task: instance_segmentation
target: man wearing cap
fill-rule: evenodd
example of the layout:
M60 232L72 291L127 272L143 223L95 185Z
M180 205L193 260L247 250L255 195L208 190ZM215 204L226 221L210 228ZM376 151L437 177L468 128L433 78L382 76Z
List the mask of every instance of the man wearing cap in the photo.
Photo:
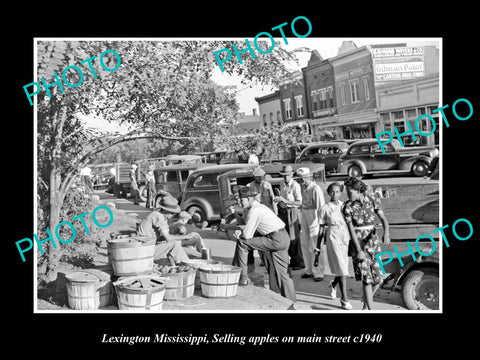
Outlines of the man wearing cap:
M190 239L196 236L193 233L181 235L172 235L169 228L168 219L170 219L176 214L180 213L181 210L176 199L170 196L164 196L158 203L159 207L152 212L138 225L137 234L139 236L156 237L158 241L156 242L154 260L165 258L170 254L173 256L174 260L178 263L189 259L189 258L182 247L180 240Z
M291 165L284 165L280 173L283 176L284 180L280 185L280 190L278 195L275 199L279 207L278 212L279 216L286 225L286 228L290 238L290 243L288 251L290 258L290 267L294 270L298 270L305 267L304 261L302 255L300 241L300 212L299 208L302 203L302 196L300 184L296 182L293 178L294 173Z
M139 204L139 190L136 179L136 175L137 165L132 163L132 167L129 174L130 180L130 192L134 199L134 204L137 205Z
M280 288L281 295L294 302L296 301L294 286L293 282L288 273L288 248L290 241L288 234L285 229L285 223L275 215L273 211L256 200L257 193L251 191L250 187L241 187L239 191L239 195L242 207L248 211L246 218L245 225L237 226L243 231L235 231L234 236L237 240L233 264L241 268L241 273L239 285L248 285L247 270L247 257L249 249L254 249L264 251L267 268L269 272L270 282L271 289ZM272 278L277 282L272 287ZM254 237L256 231L261 236Z
M324 277L324 257L325 251L322 252L318 266L314 266L315 255L314 250L316 246L319 230L319 223L318 214L321 208L325 203L323 193L320 187L314 182L309 168L305 167L297 168L297 174L302 180L302 184L301 188L302 192L301 219L301 244L303 257L305 264L305 273L300 277L305 278L313 277L315 281L321 281Z

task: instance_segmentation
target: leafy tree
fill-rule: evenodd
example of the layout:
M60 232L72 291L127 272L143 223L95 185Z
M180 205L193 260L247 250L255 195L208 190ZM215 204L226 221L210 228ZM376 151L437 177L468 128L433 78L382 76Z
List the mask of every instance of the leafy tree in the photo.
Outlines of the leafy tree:
M66 66L76 65L82 69L83 76L73 68L64 75L70 84L80 84L76 87L67 87L63 82L63 93L58 85L49 88L50 96L44 88L37 96L38 113L37 136L38 154L38 183L39 205L45 218L40 224L45 224L53 231L58 224L64 200L76 178L79 168L91 160L94 155L118 143L143 137L151 137L176 140L213 140L213 136L224 127L234 123L238 107L236 103L234 89L221 87L211 81L210 76L214 67L217 66L213 52L231 46L231 41L41 41L37 42L38 78L44 78L47 83L53 83L56 72L60 79ZM270 54L258 56L252 60L247 53L242 64L233 59L224 65L228 74L237 73L244 77L245 81L274 84L290 73L284 64L284 60L294 60L294 54L277 46ZM93 114L118 123L130 125L131 131L122 135L115 133L102 134L85 128L78 117L80 113L84 115ZM99 55L109 49L117 51L122 61L117 71L108 71L99 66ZM56 279L57 254L49 242L46 282ZM107 69L114 69L118 64L118 59L111 53L106 53L103 60ZM239 48L245 47L243 42L235 42ZM80 63L89 58L90 63Z

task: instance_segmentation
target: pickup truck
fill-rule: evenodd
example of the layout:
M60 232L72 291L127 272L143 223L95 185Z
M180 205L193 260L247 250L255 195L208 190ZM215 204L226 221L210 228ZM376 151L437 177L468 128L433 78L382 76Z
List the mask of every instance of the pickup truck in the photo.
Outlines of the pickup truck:
M390 144L384 144L385 154L382 151L377 139L367 139L357 141L351 144L345 153L338 158L338 173L356 177L371 174L389 172L410 172L416 176L422 177L428 175L429 166L433 158L438 155L439 150L435 147L413 147L405 148L401 146L397 139L392 140Z

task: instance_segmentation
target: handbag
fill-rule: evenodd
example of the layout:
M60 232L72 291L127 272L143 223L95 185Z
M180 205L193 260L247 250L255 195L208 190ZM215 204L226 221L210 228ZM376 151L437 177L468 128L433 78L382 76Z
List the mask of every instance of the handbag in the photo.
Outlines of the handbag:
M350 239L348 246L348 256L351 257L357 257L357 251L354 243L352 239ZM362 240L358 240L360 245L363 251L363 247L362 245L369 241L371 237L375 234L376 234L376 228L374 227L366 237Z

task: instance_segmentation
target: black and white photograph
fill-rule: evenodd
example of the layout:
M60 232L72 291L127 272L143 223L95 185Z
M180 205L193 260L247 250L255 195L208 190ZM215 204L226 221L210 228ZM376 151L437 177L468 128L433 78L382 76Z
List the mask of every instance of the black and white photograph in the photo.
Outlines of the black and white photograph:
M18 143L5 149L5 168L14 184L5 185L5 204L9 206L8 255L16 285L10 289L16 312L34 331L73 331L65 346L86 345L80 350L127 351L205 351L222 355L224 350L253 348L259 353L275 348L336 349L391 349L411 343L431 342L460 319L467 320L476 300L473 267L478 223L474 209L476 195L475 128L477 100L472 90L460 85L476 76L464 39L456 38L447 31L386 29L378 16L374 31L349 31L331 28L323 36L324 18L311 11L286 11L279 16L249 18L248 22L218 16L216 23L192 22L169 27L165 23L155 30L106 27L85 31L35 30L17 41L21 56L11 72L13 90L4 97L10 110L16 109L4 133ZM454 339L468 331L460 328Z
M36 39L37 81L25 86L26 102L36 98L37 140L37 228L35 244L29 239L16 243L21 257L30 250L36 254L36 311L330 311L441 311L439 236L440 166L442 122L439 118L441 39L339 38L290 38L265 41L234 40L168 39L75 39Z

